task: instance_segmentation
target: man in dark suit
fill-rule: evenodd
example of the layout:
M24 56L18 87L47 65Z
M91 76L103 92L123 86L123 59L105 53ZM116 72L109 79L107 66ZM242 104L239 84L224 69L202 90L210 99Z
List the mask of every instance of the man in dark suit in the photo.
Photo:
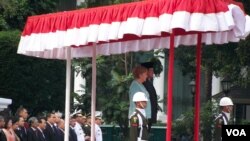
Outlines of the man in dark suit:
M141 64L142 66L148 69L148 71L147 75L148 75L147 79L143 84L147 91L148 91L150 99L151 107L151 119L148 119L148 129L150 132L152 124L157 122L157 118L158 104L156 91L153 84L154 68L154 63L152 62L146 62Z
M69 134L69 141L77 141L77 135L74 129L75 123L75 119L71 117L70 120Z
M65 123L63 119L60 119L59 123L58 121L58 140L56 141L64 141L64 135Z
M90 141L91 131L91 115L89 115L91 114L87 115L87 120L83 127L83 128L85 135L85 141ZM86 139L87 136L89 139Z
M16 133L19 137L21 141L27 141L27 129L29 128L29 124L26 122L28 118L29 114L28 116L28 110L25 108L21 106L17 109L16 114L16 116L20 117L19 118L19 120L18 125L19 125L17 133ZM20 136L21 134L21 138Z
M57 141L56 138L56 132L58 132L54 129L55 117L56 119L55 114L56 113L51 112L53 113L48 113L47 118L46 127L44 131L44 134L47 140L48 141Z
M37 131L38 141L47 141L43 131L46 127L46 122L45 118L41 117L39 118L38 119L38 124Z
M27 130L24 126L25 120L24 122L24 118L19 116L15 116L18 120L17 125L18 123L18 128L14 130L16 134L20 139L20 141L27 141Z
M2 129L0 129L0 141L7 141L6 137Z
M38 121L36 117L31 117L28 121L30 127L27 129L27 133L28 137L27 135L27 141L38 141L37 131Z
M3 129L4 125L5 125L5 121L4 117L0 115L0 141L7 141L6 137L2 129Z

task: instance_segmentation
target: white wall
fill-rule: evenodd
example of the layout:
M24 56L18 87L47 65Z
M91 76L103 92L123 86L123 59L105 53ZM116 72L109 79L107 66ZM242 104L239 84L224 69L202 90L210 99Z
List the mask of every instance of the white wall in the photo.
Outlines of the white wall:
M86 1L84 0L77 0L77 6L78 6L82 3Z
M218 78L214 76L212 78L212 96L221 92L222 91L221 88L221 78Z
M6 108L8 108L8 105L12 104L12 99L0 98L0 111L2 111Z
M250 105L247 105L246 108L246 120L250 121Z
M80 73L74 72L74 93L78 94L80 96L84 94L85 94L85 90L84 87L81 86L86 86L86 79L84 79L82 78L82 74L83 73L79 72ZM74 104L78 103L74 98Z
M165 77L164 73L165 67L165 60L161 58L160 60L162 65L163 65L163 70L160 75L160 77L155 77L154 80L154 86L156 90L157 95L161 98L159 99L162 100L162 98L165 102L164 95L164 86L165 82L164 84ZM164 123L166 122L166 114L163 112L158 111L157 118L157 120L159 120ZM162 103L158 103L161 108L164 109L164 106L163 108L164 104ZM161 56L165 56L164 53L160 53L162 54L158 54Z

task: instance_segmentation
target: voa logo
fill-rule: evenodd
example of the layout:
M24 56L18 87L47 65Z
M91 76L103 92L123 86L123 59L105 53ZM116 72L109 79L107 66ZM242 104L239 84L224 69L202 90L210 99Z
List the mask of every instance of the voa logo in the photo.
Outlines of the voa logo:
M226 132L228 136L246 136L246 133L244 129L226 129Z

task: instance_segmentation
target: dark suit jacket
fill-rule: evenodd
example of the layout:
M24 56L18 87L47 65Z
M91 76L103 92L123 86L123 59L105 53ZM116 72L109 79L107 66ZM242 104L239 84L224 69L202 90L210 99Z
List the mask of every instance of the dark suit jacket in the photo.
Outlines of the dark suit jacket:
M158 104L156 91L153 85L153 82L149 80L146 80L143 84L146 89L148 92L150 97L151 109L151 121L152 123L156 123L157 119Z
M0 131L0 141L7 141L6 137L3 131L2 130L1 128Z
M86 137L87 136L91 136L91 125L87 124L86 123L83 127L83 129Z
M45 136L43 132L44 131L40 131L39 128L37 131L38 141L47 141Z
M27 129L27 133L28 137L27 135L27 141L38 141L37 131L36 130L38 129L33 130L31 127Z
M74 129L71 127L69 129L69 141L77 141L77 136Z
M25 127L21 127L19 128L15 130L14 130L16 134L20 139L20 141L27 141L27 129Z
M64 141L64 132L60 129L59 128L57 134L58 132L58 140L56 141Z
M53 129L55 132L55 140L58 141L60 137L59 136L59 130L60 130L57 126L53 125Z
M44 134L47 140L48 141L57 141L56 138L56 132L51 126L49 123L46 123L46 127L44 131Z

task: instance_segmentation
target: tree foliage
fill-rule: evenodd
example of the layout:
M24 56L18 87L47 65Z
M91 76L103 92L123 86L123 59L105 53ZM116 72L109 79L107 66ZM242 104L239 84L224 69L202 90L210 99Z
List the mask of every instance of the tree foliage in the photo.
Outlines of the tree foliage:
M45 110L64 110L65 88L65 63L61 61L57 60L47 60L29 57L17 54L17 49L18 43L20 36L20 32L16 31L9 31L3 32L3 30L0 34L0 84L0 96L13 99L13 103L10 107L14 110L21 105L27 107L32 114L36 114Z
M201 120L200 124L201 132L200 137L202 137L204 141L211 141L213 136L214 136L213 134L214 120L210 117L212 117L216 114L217 110L215 103L215 101L211 101L203 104L201 109L200 116ZM181 140L182 138L184 141L184 138L188 140L193 140L193 136L194 126L193 122L189 122L194 120L194 109L191 109L182 114L178 119L174 120L173 125L173 135L179 139Z
M103 111L105 122L109 124L119 125L123 133L122 137L128 137L128 114L129 100L128 95L129 87L133 79L131 71L134 66L138 64L138 60L136 60L136 56L140 56L140 52L138 53L127 53L119 55L101 56L97 57L97 76L96 91L97 99L96 103L97 109ZM84 86L86 94L85 94L78 98L80 104L74 105L78 108L80 108L86 113L90 112L90 103L88 102L89 106L81 101L86 101L86 98L90 100L91 86L92 68L91 59L87 58L82 59L77 59L72 62L75 67L77 72L82 72L82 76L86 79L86 86ZM156 62L157 66L156 69L159 74L162 70L162 66L157 59L153 57L152 60ZM149 60L144 60L147 61L151 60L149 57Z
M97 110L103 111L105 122L108 123L119 124L125 136L125 138L128 133L128 119L127 121L128 113L128 92L130 83L132 79L131 70L134 63L127 63L129 62L133 62L133 57L134 53L129 53L131 54L116 55L105 57L107 56L99 56L97 59L97 74L96 93L97 97L96 102ZM78 59L73 61L74 66L77 66L75 71L81 71L83 76L86 80L87 84L86 85L86 94L81 96L80 100L84 100L90 98L91 88L92 67L91 60L87 58L82 59ZM81 108L86 113L90 111L90 105L88 106L84 104L80 105L76 105ZM88 109L85 108L89 107Z
M111 5L125 3L127 3L132 2L137 0L86 0L85 2L81 4L82 5L78 7L81 8L87 8L100 6Z
M35 0L7 0L9 1L4 0L0 0L0 31L5 30L13 29L17 29L22 30L24 26L26 20L28 16L42 14L53 12L57 11L57 8L58 0L53 1Z
M0 0L0 61L0 84L1 82L0 91L0 96L13 99L13 104L11 104L11 108L14 112L17 107L22 105L28 108L32 115L42 111L47 110L64 110L65 72L64 66L66 64L62 61L50 60L49 61L20 55L16 54L17 50L18 43L20 39L20 32L17 30L22 30L24 26L26 20L28 16L56 11L56 1L30 0Z

